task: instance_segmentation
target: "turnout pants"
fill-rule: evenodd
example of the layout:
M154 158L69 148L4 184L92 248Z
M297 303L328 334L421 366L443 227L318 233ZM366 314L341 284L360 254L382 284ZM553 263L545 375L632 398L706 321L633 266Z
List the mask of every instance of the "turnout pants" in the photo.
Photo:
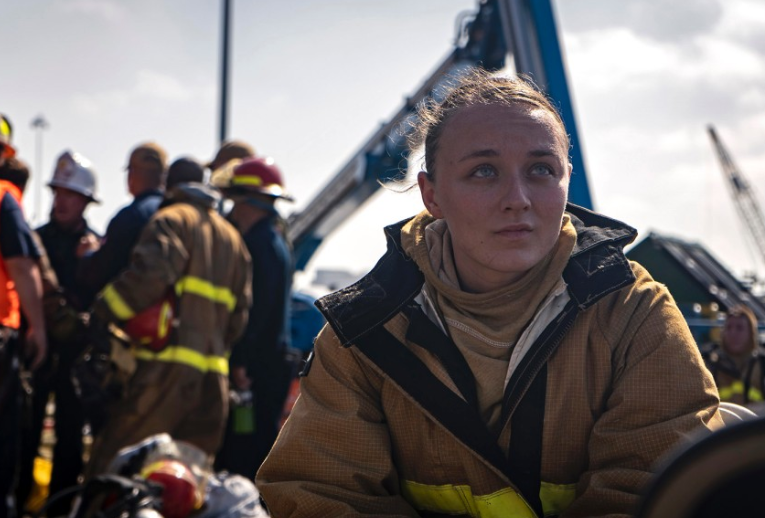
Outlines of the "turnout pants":
M189 442L211 455L215 453L222 441L228 410L228 381L225 376L214 372L204 372L185 365L167 362L139 360L137 369L130 381L124 398L112 404L108 414L107 422L96 438L90 461L86 469L86 479L104 473L120 449L135 444L154 434L167 433L174 439Z

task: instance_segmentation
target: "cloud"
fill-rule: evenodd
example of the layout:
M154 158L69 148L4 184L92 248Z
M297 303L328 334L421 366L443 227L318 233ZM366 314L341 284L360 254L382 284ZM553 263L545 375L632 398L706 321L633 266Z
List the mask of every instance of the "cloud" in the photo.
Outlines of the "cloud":
M134 84L127 88L87 94L77 94L73 99L75 109L87 114L94 115L121 110L131 105L141 104L146 105L154 101L169 101L175 103L184 103L196 98L208 99L210 95L209 87L204 86L198 87L186 85L173 76L160 72L145 69L139 71L136 75Z
M567 30L574 32L585 32L608 29L626 29L638 36L661 41L681 42L708 32L722 19L723 10L719 0L674 0L670 3L663 0L621 0L617 2L610 0L589 0L577 2L558 1L557 6Z
M190 100L195 95L191 88L183 84L173 76L150 70L140 70L138 73L137 82L133 89L135 95L148 98L152 97L164 100L183 102Z
M64 3L57 4L62 11L92 16L99 17L109 22L116 23L120 22L126 19L127 15L127 10L118 2L107 0L71 0Z

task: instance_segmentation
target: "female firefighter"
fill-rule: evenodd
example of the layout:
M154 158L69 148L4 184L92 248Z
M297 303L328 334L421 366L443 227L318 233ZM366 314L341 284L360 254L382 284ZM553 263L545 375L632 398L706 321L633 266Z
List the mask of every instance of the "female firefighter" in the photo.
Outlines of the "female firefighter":
M702 349L702 355L717 385L721 400L748 406L761 406L765 392L765 355L759 346L757 322L755 315L747 306L735 306L729 311L722 329L722 339L720 344L714 344Z
M368 275L355 284L317 302L328 322L316 341L314 358L304 370L300 397L256 481L273 516L440 516L513 517L630 515L650 477L653 462L694 429L720 425L717 393L684 320L668 292L639 265L627 261L621 249L637 235L632 227L566 202L571 168L568 158L569 142L562 120L547 98L526 80L498 77L479 70L462 77L440 102L432 100L419 107L419 136L424 145L424 169L417 178L426 211L386 229L389 250Z

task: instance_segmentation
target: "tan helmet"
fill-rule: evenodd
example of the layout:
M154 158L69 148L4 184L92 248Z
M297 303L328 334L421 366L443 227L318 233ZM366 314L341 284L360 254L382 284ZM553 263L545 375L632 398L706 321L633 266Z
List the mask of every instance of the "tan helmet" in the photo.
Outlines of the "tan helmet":
M52 188L58 187L71 190L87 197L92 201L96 203L101 203L95 196L96 192L96 177L90 161L78 153L67 150L61 154L57 160L52 180L47 185Z

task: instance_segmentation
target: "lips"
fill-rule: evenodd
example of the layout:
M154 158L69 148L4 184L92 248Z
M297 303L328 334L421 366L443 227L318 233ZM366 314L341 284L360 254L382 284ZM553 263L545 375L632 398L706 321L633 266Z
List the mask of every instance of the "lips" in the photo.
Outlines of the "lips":
M503 228L496 232L499 236L517 239L523 238L531 234L531 225L520 224L518 225L509 225Z

